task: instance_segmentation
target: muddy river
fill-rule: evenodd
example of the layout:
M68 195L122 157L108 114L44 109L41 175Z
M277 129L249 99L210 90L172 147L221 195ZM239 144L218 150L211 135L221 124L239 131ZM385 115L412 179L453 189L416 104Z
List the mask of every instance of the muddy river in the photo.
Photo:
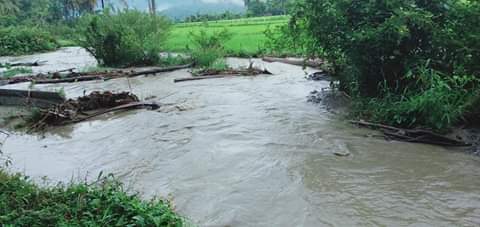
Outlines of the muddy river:
M459 151L435 146L388 141L373 136L375 132L354 127L322 105L309 103L306 98L311 91L329 87L329 83L305 80L305 71L299 67L278 63L266 63L256 60L256 64L267 68L275 74L248 78L231 78L173 83L174 78L189 77L189 72L185 70L145 77L79 83L35 86L39 90L57 90L63 88L68 97L75 97L97 90L131 91L145 99L162 103L163 107L155 111L142 110L100 117L90 121L51 130L44 135L31 135L16 133L7 140L2 149L13 161L12 169L39 179L45 176L52 182L76 179L95 179L100 172L113 173L131 188L146 197L158 196L172 199L177 211L200 226L470 226L480 226L480 158ZM34 70L45 71L75 67L88 67L97 63L80 48L67 48L53 53L24 57L23 60L49 60L48 65ZM250 61L242 59L228 59L231 65L248 65ZM348 157L335 156L335 152L350 152ZM18 84L9 88L27 88L30 84Z

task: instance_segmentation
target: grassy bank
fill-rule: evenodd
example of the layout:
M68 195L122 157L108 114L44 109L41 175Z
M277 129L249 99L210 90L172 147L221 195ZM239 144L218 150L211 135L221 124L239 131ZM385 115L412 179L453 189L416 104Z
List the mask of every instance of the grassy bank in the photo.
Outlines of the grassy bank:
M158 200L144 201L135 195L128 195L117 181L110 179L104 179L93 185L79 184L58 185L46 188L40 187L24 176L19 174L11 175L0 169L0 222L2 226L118 226L184 226L184 221L172 209L168 202Z
M248 18L232 20L213 21L207 22L181 23L175 25L172 30L170 35L167 40L165 45L166 51L179 52L184 52L193 46L190 33L198 33L203 30L211 34L226 29L233 35L230 40L224 44L227 52L231 55L241 56L254 55L264 52L264 45L267 38L264 33L267 28L273 28L277 26L283 25L288 22L288 17L284 16L274 16L272 17L264 17Z

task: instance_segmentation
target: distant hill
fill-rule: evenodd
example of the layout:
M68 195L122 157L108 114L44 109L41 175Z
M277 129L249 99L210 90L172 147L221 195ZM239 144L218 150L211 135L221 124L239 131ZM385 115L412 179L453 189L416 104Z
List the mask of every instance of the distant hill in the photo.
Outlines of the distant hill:
M198 13L203 14L217 14L227 11L234 13L242 13L246 11L246 10L243 4L243 0L176 0L157 0L157 10L163 14L175 20L181 20L191 15L194 15ZM148 5L147 0L127 0L128 4L130 8L135 8L141 10L148 10ZM123 7L120 0L106 0L106 2L112 4L116 7Z

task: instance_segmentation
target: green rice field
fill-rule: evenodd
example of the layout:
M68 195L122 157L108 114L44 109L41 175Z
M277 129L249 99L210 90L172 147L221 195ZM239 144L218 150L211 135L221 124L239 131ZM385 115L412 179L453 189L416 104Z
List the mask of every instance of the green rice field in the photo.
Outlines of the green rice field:
M206 22L182 23L175 24L166 43L166 51L181 52L188 50L191 46L190 35L191 32L197 33L202 30L209 32L226 29L232 34L232 39L225 44L228 52L234 55L254 55L260 53L263 49L266 38L264 32L267 28L273 29L274 27L283 25L287 23L289 18L288 16L272 16L268 17L264 17L246 18L231 20L212 21Z

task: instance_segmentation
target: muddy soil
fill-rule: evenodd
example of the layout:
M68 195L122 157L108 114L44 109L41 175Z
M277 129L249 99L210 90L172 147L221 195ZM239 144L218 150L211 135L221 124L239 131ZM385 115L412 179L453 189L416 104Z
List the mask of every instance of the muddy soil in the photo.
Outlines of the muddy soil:
M93 91L130 91L145 99L166 104L157 111L138 110L126 113L103 116L86 122L54 129L43 135L29 135L16 133L7 140L2 149L13 161L13 170L21 171L38 179L46 175L52 182L76 179L95 179L100 171L113 173L130 187L146 197L158 196L172 198L178 211L201 226L480 226L480 158L455 150L436 146L386 141L374 131L356 128L322 105L307 101L311 91L321 91L329 86L329 81L309 81L301 67L277 63L267 63L256 59L256 64L267 67L274 75L203 80L174 84L173 79L189 76L187 69L150 77L125 78L106 81L94 81L70 84L36 85L35 89L52 90L63 88L68 98L74 98ZM229 59L231 66L248 66L249 60ZM6 87L27 88L28 83ZM84 62L94 63L90 57L85 57Z

